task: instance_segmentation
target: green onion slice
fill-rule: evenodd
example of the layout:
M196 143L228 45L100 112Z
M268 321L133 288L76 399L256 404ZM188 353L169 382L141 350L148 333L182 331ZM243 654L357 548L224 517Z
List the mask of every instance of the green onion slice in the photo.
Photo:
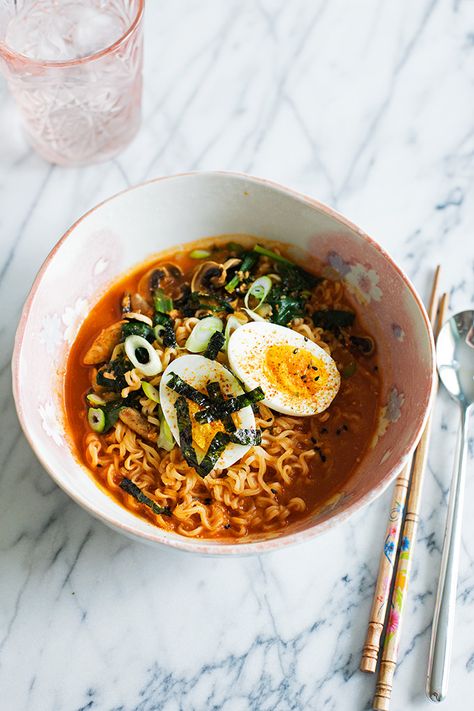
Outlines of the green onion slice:
M101 397L95 393L89 393L86 397L87 400L90 405L95 406L102 406L106 405L106 401Z
M225 332L225 339L224 350L227 350L228 344L229 339L233 332L239 328L242 325L247 322L246 318L238 313L231 315L227 318Z
M104 431L106 423L106 419L104 411L100 408L89 408L88 413L88 422L92 430L98 433L102 433Z
M160 403L159 397L159 393L157 389L152 385L145 381L142 384L142 389L146 397L156 403Z
M123 478L119 485L122 489L135 498L138 502L147 505L156 515L165 515L170 516L172 511L167 507L162 507L158 505L142 492L141 489L128 478Z
M174 447L175 443L172 433L168 424L160 407L159 419L160 421L160 427L159 436L157 442L157 447L163 449L167 451L171 451Z
M173 300L169 297L166 294L162 288L156 288L153 293L153 299L154 303L155 311L162 313L169 313L173 308Z
M198 322L189 336L185 344L185 348L192 353L201 353L205 351L208 345L212 335L216 332L222 332L223 328L223 321L219 318L214 316L210 316L204 318Z
M141 336L135 335L131 335L126 338L125 343L125 352L134 367L147 377L153 377L162 371L162 364L158 354L149 342ZM146 351L147 361L144 363L137 358L137 350Z
M272 280L267 276L262 276L255 280L251 285L245 296L244 302L247 309L250 309L250 297L253 297L258 303L254 306L252 310L257 310L263 303L266 299L272 287Z
M193 249L189 254L190 258L198 260L205 259L211 256L211 252L207 250L201 249Z

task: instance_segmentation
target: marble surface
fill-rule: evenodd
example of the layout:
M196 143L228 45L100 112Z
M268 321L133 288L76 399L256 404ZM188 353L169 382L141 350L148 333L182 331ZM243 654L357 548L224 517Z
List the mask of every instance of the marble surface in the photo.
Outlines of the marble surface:
M450 312L473 305L474 225L474 2L470 0L401 0L397 2L326 0L186 0L147 1L144 121L138 137L122 155L107 163L76 170L47 166L25 143L4 85L0 84L0 304L0 410L0 708L6 711L193 711L368 710L375 681L358 670L390 492L341 527L303 546L261 557L230 560L205 559L134 544L98 523L67 498L41 468L19 429L11 395L10 358L14 333L25 296L43 259L68 225L104 197L145 179L174 172L215 168L241 170L280 181L330 203L368 231L391 252L426 297L434 264L443 262L442 286L451 293ZM442 393L437 403L418 543L393 698L393 709L429 709L424 690L430 628L457 422L455 406ZM474 478L469 475L450 691L443 710L465 709L474 687Z

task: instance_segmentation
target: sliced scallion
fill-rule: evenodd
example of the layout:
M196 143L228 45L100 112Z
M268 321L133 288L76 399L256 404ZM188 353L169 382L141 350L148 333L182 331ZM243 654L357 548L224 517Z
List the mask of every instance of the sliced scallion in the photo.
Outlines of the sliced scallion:
M153 299L154 303L155 311L166 314L173 309L173 300L169 297L166 294L162 288L159 287L154 290L153 295Z
M89 393L86 397L87 400L90 405L95 406L102 406L106 405L106 401L101 397L95 393Z
M158 390L152 385L145 381L142 384L142 389L146 397L156 403L160 402Z
M167 451L171 451L174 447L175 443L172 433L168 424L160 407L160 412L159 416L160 426L159 436L157 442L157 447L163 449Z
M211 256L211 252L207 250L201 249L193 249L189 254L190 258L198 260L205 259Z
M244 302L247 309L250 309L250 298L252 297L256 299L257 303L252 310L256 311L264 302L268 295L272 287L272 280L267 276L262 276L254 281L249 288L245 296Z
M225 339L224 350L227 350L228 344L229 339L233 332L239 328L242 325L247 322L246 317L238 313L231 315L227 318L225 332Z
M135 335L129 335L125 341L125 351L127 356L134 367L147 377L153 377L162 371L162 364L158 354L149 342L141 336ZM147 358L147 362L142 362L142 356ZM140 360L137 356L138 351L140 351Z
M102 433L104 431L106 423L106 419L104 411L100 408L89 408L88 413L88 422L92 430L98 433Z
M192 353L201 353L205 351L209 343L211 336L216 332L222 332L223 328L223 321L219 318L214 316L210 316L204 318L197 323L190 334L185 344L185 348Z

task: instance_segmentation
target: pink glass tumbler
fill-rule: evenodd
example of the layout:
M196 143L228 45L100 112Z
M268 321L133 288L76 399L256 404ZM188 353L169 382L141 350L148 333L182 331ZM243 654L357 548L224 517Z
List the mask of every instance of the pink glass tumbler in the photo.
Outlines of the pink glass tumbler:
M131 141L139 128L141 115L144 0L18 0L11 2L0 0L0 66L19 110L30 143L42 157L51 162L67 166L79 165L106 160L117 154Z

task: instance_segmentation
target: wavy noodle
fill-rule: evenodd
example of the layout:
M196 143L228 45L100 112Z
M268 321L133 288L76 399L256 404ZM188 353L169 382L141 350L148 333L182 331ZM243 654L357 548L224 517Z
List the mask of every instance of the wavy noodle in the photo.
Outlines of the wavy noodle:
M260 404L256 416L256 424L262 431L262 445L251 448L242 459L224 471L215 471L203 479L184 461L178 446L167 452L143 440L119 419L111 431L101 436L92 432L86 434L84 444L86 461L101 482L130 509L168 530L174 530L187 537L230 536L240 538L259 531L271 532L280 529L295 517L306 513L309 505L306 493L315 487L315 476L324 478L333 468L335 451L321 439L321 432L329 426L355 432L364 425L362 409L342 409L337 400L327 411L310 418L293 417L272 412L267 406ZM333 308L345 308L343 287L340 282L325 280L313 290L308 303L309 312L324 305ZM164 370L170 362L179 356L186 340L199 319L176 317L175 332L179 349L155 345ZM120 489L119 484L125 475L161 506L170 506L173 517L156 516ZM331 353L339 345L336 337L314 326L309 317L294 319L292 328ZM142 415L159 428L159 405L143 395L139 401ZM126 386L122 391L122 398L141 388L140 372L134 369L125 374ZM262 258L259 267L259 274L274 273L271 260ZM346 398L358 397L355 387L349 381L344 384ZM373 384L377 382L377 376L366 368L363 376ZM162 373L148 380L153 386L159 387ZM91 369L91 383L95 381L96 369ZM225 355L219 354L219 360L225 363Z

